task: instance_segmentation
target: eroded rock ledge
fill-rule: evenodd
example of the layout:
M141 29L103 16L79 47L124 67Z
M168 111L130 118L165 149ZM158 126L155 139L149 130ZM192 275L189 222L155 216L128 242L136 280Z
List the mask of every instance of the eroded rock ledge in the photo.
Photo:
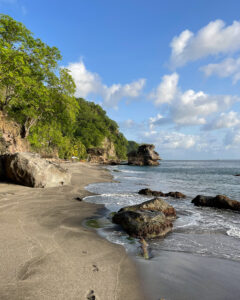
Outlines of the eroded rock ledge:
M65 185L70 184L71 176L68 171L57 164L47 161L41 158L39 154L27 152L21 152L23 153L5 154L0 157L0 177L2 180L11 181L15 183L31 187L52 187Z

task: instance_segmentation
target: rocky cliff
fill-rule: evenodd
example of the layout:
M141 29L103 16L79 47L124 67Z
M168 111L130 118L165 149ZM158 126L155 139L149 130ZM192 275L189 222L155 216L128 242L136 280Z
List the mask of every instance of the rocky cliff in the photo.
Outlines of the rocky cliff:
M112 161L116 161L117 159L117 157L114 144L106 137L105 137L100 147L91 148L87 149L88 156L88 160L93 163L104 163L102 164L108 163Z
M20 126L15 122L10 120L4 113L0 111L0 155L2 154L9 153L22 152L29 151L29 144L27 140L26 139L22 139L20 133Z

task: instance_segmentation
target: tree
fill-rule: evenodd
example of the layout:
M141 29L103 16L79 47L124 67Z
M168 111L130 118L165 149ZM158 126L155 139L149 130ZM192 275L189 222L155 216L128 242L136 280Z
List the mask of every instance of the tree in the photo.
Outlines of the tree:
M34 37L32 33L21 23L16 21L8 16L0 14L0 110L12 117L21 127L21 136L28 139L33 149L44 154L49 155L58 153L60 157L67 158L74 156L81 158L85 157L87 148L101 146L105 136L109 140L114 143L116 152L119 158L126 158L126 152L127 140L119 131L117 123L109 118L101 106L83 99L76 99L74 96L76 87L74 82L67 69L59 67L59 62L61 58L59 50L55 47L51 47Z
M23 24L12 19L11 17L0 14L0 110L5 111L17 121L22 127L21 134L23 138L27 137L30 133L30 129L40 121L54 118L66 123L70 119L74 119L78 105L74 97L75 85L73 80L66 69L59 68L58 62L61 58L59 50L55 47L48 46L39 39L35 39L32 34ZM56 109L60 114L60 109L65 113L56 115Z
M139 144L134 141L128 141L127 148L127 153L134 151L136 151L138 149L139 145Z

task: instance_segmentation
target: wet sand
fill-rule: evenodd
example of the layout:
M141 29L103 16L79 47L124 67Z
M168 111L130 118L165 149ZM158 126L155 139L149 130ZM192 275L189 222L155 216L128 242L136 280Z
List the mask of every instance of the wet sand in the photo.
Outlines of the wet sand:
M107 171L97 166L82 163L64 164L72 173L72 182L70 186L44 189L35 189L12 184L0 183L0 300L8 299L12 300L19 299L100 299L105 300L124 299L139 300L143 298L137 270L134 264L128 257L123 247L111 243L98 236L95 231L82 226L83 220L92 216L97 216L102 206L75 200L74 197L83 197L91 194L83 189L87 184L99 182L111 181L111 177Z
M166 251L160 251L159 256L147 261L140 260L139 264L141 271L143 284L145 289L147 300L158 300L162 299L171 300L234 300L240 299L240 286L239 282L240 274L240 264L239 262L222 259L207 257L185 253Z

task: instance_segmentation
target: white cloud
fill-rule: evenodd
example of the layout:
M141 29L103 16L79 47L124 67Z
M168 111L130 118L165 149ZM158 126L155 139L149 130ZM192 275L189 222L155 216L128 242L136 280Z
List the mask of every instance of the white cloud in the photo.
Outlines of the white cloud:
M135 122L131 119L127 119L129 120L126 120L122 122L121 122L118 124L122 127L120 128L127 129L131 128L135 126Z
M157 116L155 117L150 117L149 120L149 127L151 130L155 127L156 123L158 126L161 122L161 121L165 119L161 114L157 114Z
M205 130L211 130L227 128L233 128L239 125L240 125L240 118L237 112L231 111L227 113L222 113L213 120L207 124L202 128Z
M120 100L124 98L129 99L129 98L133 99L140 96L145 84L145 79L141 79L124 85L120 84L114 84L110 86L103 84L101 79L99 75L90 71L88 71L86 67L82 61L75 63L71 63L66 67L69 69L72 76L76 84L76 97L86 97L92 94L102 97L103 101L103 105L116 108Z
M102 95L104 100L104 104L109 107L116 107L119 101L124 98L131 98L133 99L139 97L145 84L145 79L140 79L137 81L135 81L131 83L123 85L121 84L114 84L111 86L102 85Z
M160 125L172 122L173 123L180 126L203 125L207 123L207 117L215 113L221 112L227 109L236 102L240 100L237 96L223 95L211 95L207 94L202 91L197 92L190 89L183 92L177 86L177 81L175 81L174 88L169 88L169 81L172 81L172 78L179 78L177 74L173 73L172 75L168 75L164 76L160 85L161 89L158 89L150 95L154 102L157 107L160 103L161 98L161 104L168 103L168 110L167 115L159 117L155 119L150 120L150 123L156 125ZM166 97L164 99L162 96L162 91L166 91ZM170 96L167 95L169 89ZM174 93L171 91L174 90Z
M216 20L211 22L207 25L199 30L196 34L188 30L184 30L179 36L174 37L170 45L172 49L171 58L171 62L172 66L177 67L181 66L185 64L189 61L194 61L210 55L214 55L230 53L240 50L240 22L234 21L232 25L227 26L222 20Z
M191 31L187 30L185 30L178 36L174 37L170 45L172 49L172 55L175 56L181 55L182 51L183 52L187 45L189 41L194 35Z
M177 92L177 88L179 77L177 73L172 73L174 74L163 76L162 81L159 85L156 90L151 93L150 97L154 99L156 105L160 105L163 103L171 103L171 102L174 98Z
M226 136L225 137L224 142L226 146L226 149L235 148L237 148L239 151L240 143L240 129L236 129L238 130L235 130L227 132Z
M233 58L227 58L219 63L211 64L209 64L200 68L200 70L204 72L207 77L214 75L216 75L219 77L223 78L230 77L231 75L234 85L239 79L240 81L240 58L235 59Z
M199 138L198 136L190 135L174 131L175 132L160 131L160 132L153 130L152 131L148 131L144 133L144 137L155 144L158 148L163 149L161 148L168 149L189 149L195 146L197 141Z
M95 93L100 93L102 89L102 85L100 77L95 73L93 73L87 70L83 62L81 61L77 63L70 63L67 67L67 69L69 69L74 80L76 85L76 96L79 97L86 97L88 94L92 93L97 94Z

